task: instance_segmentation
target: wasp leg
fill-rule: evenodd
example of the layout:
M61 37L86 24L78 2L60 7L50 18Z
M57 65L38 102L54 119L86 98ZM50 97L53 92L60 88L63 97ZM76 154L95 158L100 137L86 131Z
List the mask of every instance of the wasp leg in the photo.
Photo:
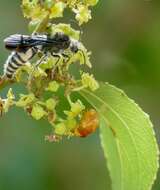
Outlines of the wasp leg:
M71 56L68 55L63 53L62 56L66 59L63 59L63 64L62 68L65 73L68 69L69 65L69 63L70 59L71 61Z
M52 69L53 75L57 70L57 74L58 72L61 76L62 74L62 64L60 63L63 63L63 59L62 61L63 57L61 54L54 54L52 53L51 55L56 58L58 58L55 64L55 66L53 70Z
M40 59L33 67L33 69L30 76L31 76L32 79L32 77L34 72L38 67L45 59L47 57L46 53L45 55L43 55Z
M68 63L71 58L69 55L62 53L62 56L65 58L67 59L63 61L65 62L63 63Z
M48 55L46 55L46 54L42 56L39 61L35 64L35 68L36 68L45 60Z
M32 70L29 76L29 81L31 81L33 77L33 75L35 71L38 67L44 60L47 56L46 54L42 56L38 62L34 65Z
M54 54L52 53L51 55L56 58L58 58L55 64L56 65L61 61L62 57L62 56L58 54Z

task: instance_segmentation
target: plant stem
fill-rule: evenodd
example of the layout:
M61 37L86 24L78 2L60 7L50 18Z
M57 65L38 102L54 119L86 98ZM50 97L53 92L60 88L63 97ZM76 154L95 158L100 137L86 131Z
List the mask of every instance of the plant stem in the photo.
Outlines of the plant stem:
M1 79L0 77L0 92L6 87L11 84L15 82L13 80L9 80L2 77Z

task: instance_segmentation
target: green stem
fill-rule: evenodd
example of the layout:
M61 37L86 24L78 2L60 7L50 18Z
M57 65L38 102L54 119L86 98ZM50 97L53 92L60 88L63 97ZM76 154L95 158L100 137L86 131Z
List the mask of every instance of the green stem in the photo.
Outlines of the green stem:
M72 101L70 95L67 95L67 99L71 107L72 104Z
M33 34L37 33L41 33L45 31L49 21L49 13L45 16L44 17L41 22L40 22L36 28L33 32Z
M71 91L76 92L82 90L86 88L85 86L81 86L76 88L75 88Z

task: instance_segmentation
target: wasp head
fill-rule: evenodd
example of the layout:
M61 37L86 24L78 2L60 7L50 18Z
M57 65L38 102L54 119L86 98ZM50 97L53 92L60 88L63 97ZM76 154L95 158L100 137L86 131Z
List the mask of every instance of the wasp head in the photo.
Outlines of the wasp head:
M77 53L79 50L79 42L76 40L72 39L70 44L70 48L73 53Z
M84 50L82 45L78 40L72 39L71 38L70 46L70 50L74 53L79 53L82 57L84 64L86 63L86 58Z

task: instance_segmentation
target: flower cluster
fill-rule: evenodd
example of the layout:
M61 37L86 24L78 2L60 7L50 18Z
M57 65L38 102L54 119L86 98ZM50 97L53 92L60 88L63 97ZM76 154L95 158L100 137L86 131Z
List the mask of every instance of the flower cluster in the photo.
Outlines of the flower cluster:
M75 17L79 24L80 25L88 21L91 17L90 7L95 5L99 0L22 0L22 7L24 16L30 19L29 28L31 32L44 33L53 37L58 32L62 32L71 38L78 41L80 50L74 53L69 50L70 49L65 50L66 57L61 55L57 58L49 54L41 63L38 67L36 67L37 63L43 56L41 52L39 52L36 59L31 64L30 62L19 68L15 74L13 82L22 83L26 86L28 93L26 94L21 94L17 98L10 88L6 99L0 99L0 113L8 112L9 108L12 106L20 107L36 120L45 119L51 124L53 131L50 135L46 136L45 140L54 141L59 141L64 136L73 136L84 137L94 132L98 126L99 122L97 113L94 109L85 107L84 103L79 99L74 101L70 99L73 92L77 92L85 88L89 88L91 91L95 91L99 86L93 75L85 72L81 70L79 73L81 79L76 79L74 75L71 73L70 68L73 64L85 65L90 68L92 66L89 58L90 54L80 40L80 32L72 28L70 24L54 24L53 19L64 16L63 15L65 8L70 8L76 15ZM67 106L65 110L58 111L63 101Z
M62 17L65 9L67 8L71 9L72 12L75 13L75 17L79 24L80 25L84 24L82 23L87 23L91 18L91 12L90 7L95 6L98 2L98 0L23 0L22 6L23 10L24 16L31 19L33 24L37 25L39 23L46 17L47 17L50 19L59 18L57 17Z

